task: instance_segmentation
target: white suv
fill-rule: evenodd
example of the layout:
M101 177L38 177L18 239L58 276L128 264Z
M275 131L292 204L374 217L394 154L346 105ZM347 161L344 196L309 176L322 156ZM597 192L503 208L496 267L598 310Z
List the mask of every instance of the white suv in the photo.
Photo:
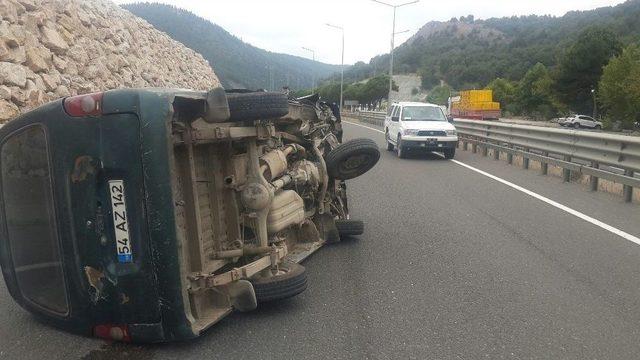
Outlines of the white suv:
M601 130L603 126L603 123L595 120L591 117L583 115L577 115L560 120L559 123L561 126L579 128L583 127Z
M388 151L396 149L398 157L404 158L408 149L419 149L429 151L442 152L447 159L453 158L458 141L456 129L449 121L450 120L439 106L433 104L412 102L400 102L392 105L388 111L384 123L387 146Z

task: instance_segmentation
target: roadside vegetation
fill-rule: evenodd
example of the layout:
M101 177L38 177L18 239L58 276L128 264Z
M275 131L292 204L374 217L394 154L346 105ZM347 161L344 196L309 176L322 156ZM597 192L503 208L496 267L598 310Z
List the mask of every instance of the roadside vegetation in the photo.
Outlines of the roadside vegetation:
M397 73L417 73L422 77L422 90L429 93L425 101L445 105L449 94L456 95L458 91L487 88L494 90L494 99L500 102L505 117L514 116L543 120L574 114L594 115L604 120L606 127L631 128L639 121L640 81L637 75L640 71L640 0L631 0L617 6L600 8L592 11L570 12L561 17L543 16L529 16L475 20L473 16L454 18L447 22L432 22L427 24L414 36L396 50L394 65ZM368 63L360 62L350 67L345 73L345 82L354 83L388 71L389 54L375 57ZM325 81L328 86L339 81L339 77L333 76Z
M387 98L389 89L389 75L379 75L370 79L363 81L345 84L343 91L344 100L356 100L362 104L375 104ZM340 82L330 81L319 87L316 91L324 101L339 103L340 95ZM311 94L311 89L307 89L294 92L296 96L304 96ZM394 81L393 88L397 92L398 88Z

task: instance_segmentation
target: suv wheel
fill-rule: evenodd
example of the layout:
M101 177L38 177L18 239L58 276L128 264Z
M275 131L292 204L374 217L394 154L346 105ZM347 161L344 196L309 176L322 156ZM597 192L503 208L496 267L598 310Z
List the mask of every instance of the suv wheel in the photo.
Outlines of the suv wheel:
M576 122L572 124L575 129L579 129L581 127L579 122Z
M399 135L397 139L396 151L398 158L406 158L406 150L403 146L402 143L402 139L400 135Z
M445 149L444 151L444 155L446 159L453 159L455 155L456 149L454 148L450 148L452 149Z
M393 151L395 147L394 146L390 141L388 130L385 133L385 138L387 146L387 150L389 151Z

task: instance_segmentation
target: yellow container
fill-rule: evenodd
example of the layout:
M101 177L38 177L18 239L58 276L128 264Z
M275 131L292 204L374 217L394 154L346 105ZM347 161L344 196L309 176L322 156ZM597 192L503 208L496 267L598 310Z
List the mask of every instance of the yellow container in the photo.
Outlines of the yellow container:
M461 92L461 97L463 101L475 103L482 102L492 102L492 90L469 90Z

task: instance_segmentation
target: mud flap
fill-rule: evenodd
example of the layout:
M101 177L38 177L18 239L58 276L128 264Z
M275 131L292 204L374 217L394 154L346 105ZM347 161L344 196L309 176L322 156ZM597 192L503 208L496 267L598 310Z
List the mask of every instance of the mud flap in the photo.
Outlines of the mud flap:
M338 230L336 226L335 220L331 214L326 213L318 215L314 218L314 223L315 223L321 238L328 244L339 242L340 238Z
M241 312L247 312L255 310L257 307L257 301L255 291L252 284L246 280L238 280L227 285L227 291L231 301L231 305L237 310Z

